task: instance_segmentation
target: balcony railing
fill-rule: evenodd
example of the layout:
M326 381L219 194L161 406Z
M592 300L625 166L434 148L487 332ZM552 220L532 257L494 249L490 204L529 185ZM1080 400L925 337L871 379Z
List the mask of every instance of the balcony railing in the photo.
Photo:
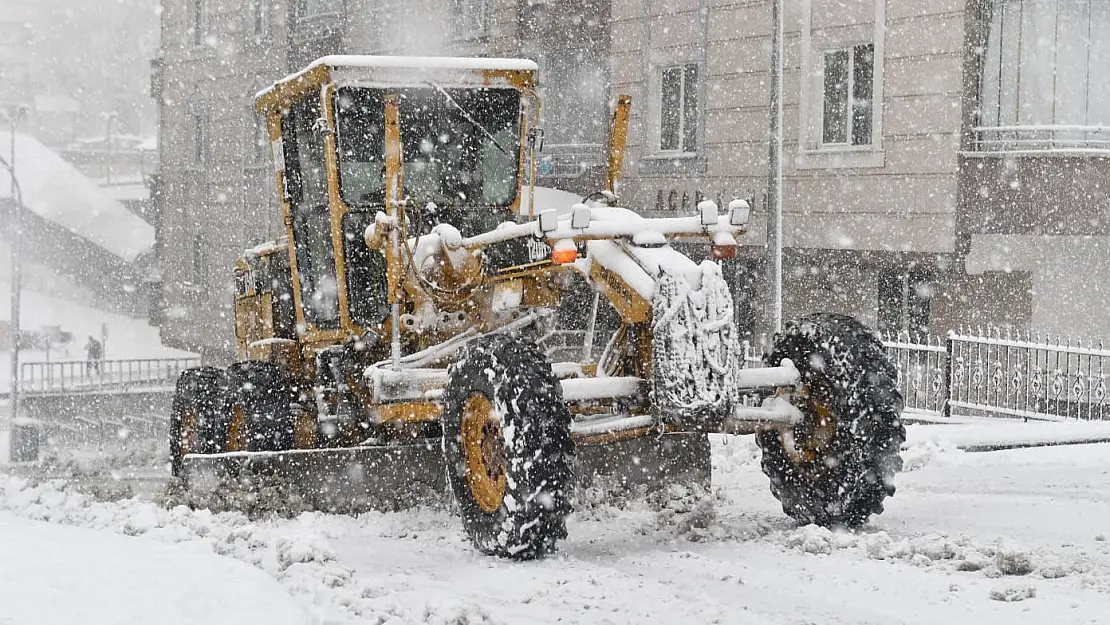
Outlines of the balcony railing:
M568 178L581 176L587 174L591 169L602 168L605 164L605 148L601 144L585 143L575 143L573 144L549 144L545 146L543 154L538 157L537 168L537 175L552 178Z
M1110 127L1102 126L1056 125L1029 125L1027 126L985 126L973 128L974 136L974 150L978 152L1037 152L1056 151L1079 152L1110 152Z

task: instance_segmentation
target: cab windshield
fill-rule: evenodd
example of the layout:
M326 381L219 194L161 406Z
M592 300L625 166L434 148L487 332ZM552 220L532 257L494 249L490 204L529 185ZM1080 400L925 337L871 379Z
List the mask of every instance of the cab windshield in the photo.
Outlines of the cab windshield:
M430 83L423 87L400 89L361 88L349 87L340 89L336 96L338 152L341 197L349 206L364 208L384 205L384 114L386 93L398 94L403 152L403 195L422 206L433 201L439 208L437 220L450 222L464 231L480 231L512 217L508 209L516 198L519 169L520 95L517 90L504 88L445 88Z

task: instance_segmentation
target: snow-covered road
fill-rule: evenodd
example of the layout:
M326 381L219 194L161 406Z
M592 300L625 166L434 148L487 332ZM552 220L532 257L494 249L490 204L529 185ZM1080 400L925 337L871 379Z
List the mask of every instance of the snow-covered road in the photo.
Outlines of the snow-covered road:
M1110 623L1110 444L1052 447L972 454L913 435L919 442L907 452L912 470L898 477L898 493L867 530L841 535L813 527L797 528L781 514L758 467L758 453L749 439L733 438L715 443L715 496L711 501L694 495L610 502L584 501L570 521L570 536L557 556L539 562L511 563L480 556L471 550L449 510L426 508L408 512L367 514L356 518L309 514L290 520L249 521L238 515L163 509L138 501L102 503L49 486L29 487L19 479L0 477L0 508L11 516L85 527L91 542L98 533L108 540L173 543L176 549L210 551L246 562L268 574L311 615L305 622L440 623L884 623L974 623L979 624ZM27 581L0 575L0 598ZM5 540L24 535L25 524L5 531ZM0 624L9 615L0 601Z

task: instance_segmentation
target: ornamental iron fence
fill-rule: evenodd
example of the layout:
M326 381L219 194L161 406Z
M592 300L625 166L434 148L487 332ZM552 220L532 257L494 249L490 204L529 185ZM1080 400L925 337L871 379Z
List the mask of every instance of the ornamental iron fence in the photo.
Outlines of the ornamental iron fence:
M1110 371L1110 351L1100 339L1087 340L1061 336L1039 336L994 328L950 332L946 337L897 335L882 337L887 354L896 370L898 388L903 395L906 411L941 415L992 416L1041 420L1110 420L1106 378ZM758 366L759 358L746 349L747 366ZM760 344L765 346L770 343L763 339Z
M1100 420L1109 418L1106 402L1106 373L1110 368L1110 350L1105 349L1101 340L1084 340L1067 337L1024 339L1005 332L996 331L978 336L954 333L948 336L950 362L948 411L957 410L961 413L998 415L1043 420L1079 419Z

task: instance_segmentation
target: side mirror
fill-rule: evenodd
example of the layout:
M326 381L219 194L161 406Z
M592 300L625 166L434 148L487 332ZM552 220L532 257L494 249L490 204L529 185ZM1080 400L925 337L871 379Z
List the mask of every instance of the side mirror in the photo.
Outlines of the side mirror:
M527 146L529 150L534 150L542 153L544 144L544 129L537 127L535 127L528 130L527 137Z

